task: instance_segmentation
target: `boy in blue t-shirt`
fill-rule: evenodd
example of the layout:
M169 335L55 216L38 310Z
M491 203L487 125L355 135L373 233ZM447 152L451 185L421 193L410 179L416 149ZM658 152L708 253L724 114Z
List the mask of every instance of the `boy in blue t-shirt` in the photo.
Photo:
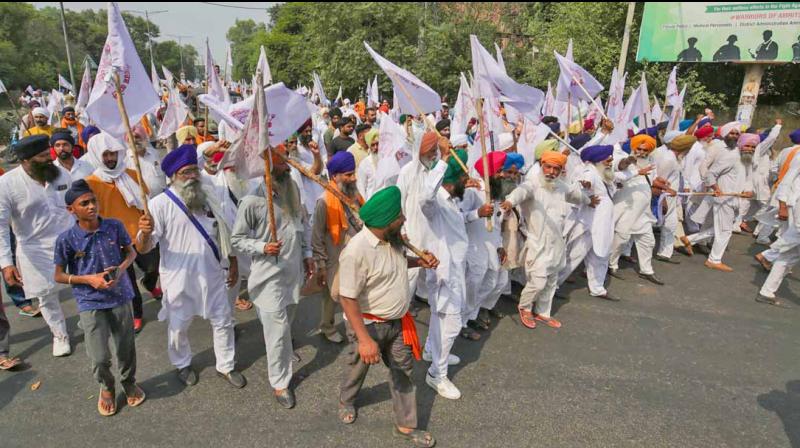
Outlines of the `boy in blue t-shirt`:
M77 223L58 237L55 248L55 282L71 285L78 307L88 353L91 360L95 378L101 384L98 411L103 417L116 414L114 379L111 369L111 354L108 341L110 336L115 346L120 379L130 407L136 407L145 400L145 392L135 383L136 357L132 310L133 286L125 270L134 262L136 254L127 231L120 221L98 217L97 198L84 180L77 180L65 194L67 208L77 219Z

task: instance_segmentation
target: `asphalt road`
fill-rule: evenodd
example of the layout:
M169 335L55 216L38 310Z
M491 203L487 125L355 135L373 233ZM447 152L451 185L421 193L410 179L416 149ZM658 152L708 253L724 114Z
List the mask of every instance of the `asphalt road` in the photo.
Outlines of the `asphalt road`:
M703 257L675 255L682 265L655 264L656 271L668 284L660 288L640 280L630 266L622 268L626 281L612 279L609 290L625 300L616 304L590 298L580 277L567 293L569 300L555 302L562 329L524 329L515 315L501 319L480 342L457 341L454 352L463 358L451 376L464 395L458 402L439 398L424 383L425 364L419 362L416 374L420 426L433 432L441 447L508 446L800 447L800 361L798 357L800 277L790 276L779 293L793 305L792 310L769 307L752 301L765 276L751 259L757 249L746 236L735 236L726 258L736 272L725 274L702 267ZM97 387L91 375L73 300L63 301L76 348L72 357L52 358L50 336L41 319L20 318L10 303L5 304L12 320L12 352L25 357L31 367L16 373L0 372L0 443L1 447L210 446L248 447L253 446L395 447L410 446L391 436L392 408L385 367L373 367L360 396L358 422L348 427L337 422L337 388L343 368L338 356L344 347L324 342L312 332L318 317L318 296L303 299L294 331L302 361L294 370L298 407L289 411L279 408L270 395L261 327L253 311L235 314L242 329L238 344L238 364L250 382L244 390L235 390L215 374L209 324L197 319L191 328L196 367L201 370L199 385L185 389L177 380L167 358L165 324L154 320L160 304L150 299L146 304L147 325L137 339L138 380L148 394L148 401L138 409L122 407L116 416L102 419L96 412ZM418 316L420 332L426 334L428 310L424 308ZM515 309L512 301L504 301L501 308L510 313ZM39 380L39 390L30 389Z

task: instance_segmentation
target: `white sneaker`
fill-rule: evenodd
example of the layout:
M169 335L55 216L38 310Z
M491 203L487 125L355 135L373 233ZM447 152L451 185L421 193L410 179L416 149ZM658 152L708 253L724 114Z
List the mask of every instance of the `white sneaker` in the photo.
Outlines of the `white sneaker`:
M426 383L432 388L437 391L438 394L444 398L455 400L459 399L461 397L461 393L457 387L446 377L440 378L433 378L430 374L426 374Z
M57 337L53 337L53 357L60 357L67 356L71 354L71 348L70 344L69 337L65 337L61 338Z
M458 365L460 362L460 358L457 356L449 353L448 358L448 365L452 366L454 365ZM432 362L432 355L427 351L423 351L422 359L427 362Z

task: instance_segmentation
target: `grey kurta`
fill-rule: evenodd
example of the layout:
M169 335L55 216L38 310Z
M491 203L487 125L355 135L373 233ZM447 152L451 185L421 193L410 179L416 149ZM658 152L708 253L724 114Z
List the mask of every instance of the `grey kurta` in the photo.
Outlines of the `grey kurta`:
M284 243L278 258L264 254L264 247L270 238L271 230L269 223L266 199L263 186L253 195L246 196L240 203L231 237L233 247L242 253L252 257L251 271L248 283L248 291L252 300L260 309L270 312L280 311L290 304L297 303L299 296L299 289L303 282L303 258L312 257L309 242L310 231L304 209L298 208L297 217L291 218L281 209L282 199L275 194L274 209L278 241Z

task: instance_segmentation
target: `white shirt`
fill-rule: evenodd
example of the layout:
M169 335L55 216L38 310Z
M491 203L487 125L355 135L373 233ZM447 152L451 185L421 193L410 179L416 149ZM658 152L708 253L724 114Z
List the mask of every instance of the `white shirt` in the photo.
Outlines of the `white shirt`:
M497 249L503 247L502 232L503 212L499 209L499 204L495 203L495 210L492 216L492 232L488 231L486 225L487 220L478 216L478 209L485 204L485 194L483 190L474 188L467 188L464 195L464 199L459 203L466 225L468 240L467 265L472 266L477 266L485 270L488 266L497 271L500 267Z
M74 222L65 205L64 196L71 184L71 178L68 172L61 167L59 177L53 182L42 185L29 176L22 167L18 166L0 177L0 267L13 266L9 231L13 229L17 243L17 264L22 275L26 297L40 297L63 287L54 283L54 250L57 237L72 226Z
M366 202L377 190L376 175L378 160L378 153L370 153L358 166L356 174L356 184L359 192Z
M74 181L84 179L93 173L95 169L95 167L87 161L80 158L73 158L73 164L71 169L67 170L65 166L64 167L59 158L54 159L54 164L68 171L72 180Z
M652 181L655 177L652 173L646 176L638 175L638 167L634 162L625 171L632 176L623 183L623 187L617 190L613 198L614 202L615 232L623 235L640 234L651 231L651 225L657 223L650 207L652 198L651 185Z
M156 149L148 146L144 155L139 156L143 180L149 191L149 198L153 198L165 190L167 185L166 176L163 172L160 166L161 157ZM128 150L128 167L134 169L136 165L132 154Z

